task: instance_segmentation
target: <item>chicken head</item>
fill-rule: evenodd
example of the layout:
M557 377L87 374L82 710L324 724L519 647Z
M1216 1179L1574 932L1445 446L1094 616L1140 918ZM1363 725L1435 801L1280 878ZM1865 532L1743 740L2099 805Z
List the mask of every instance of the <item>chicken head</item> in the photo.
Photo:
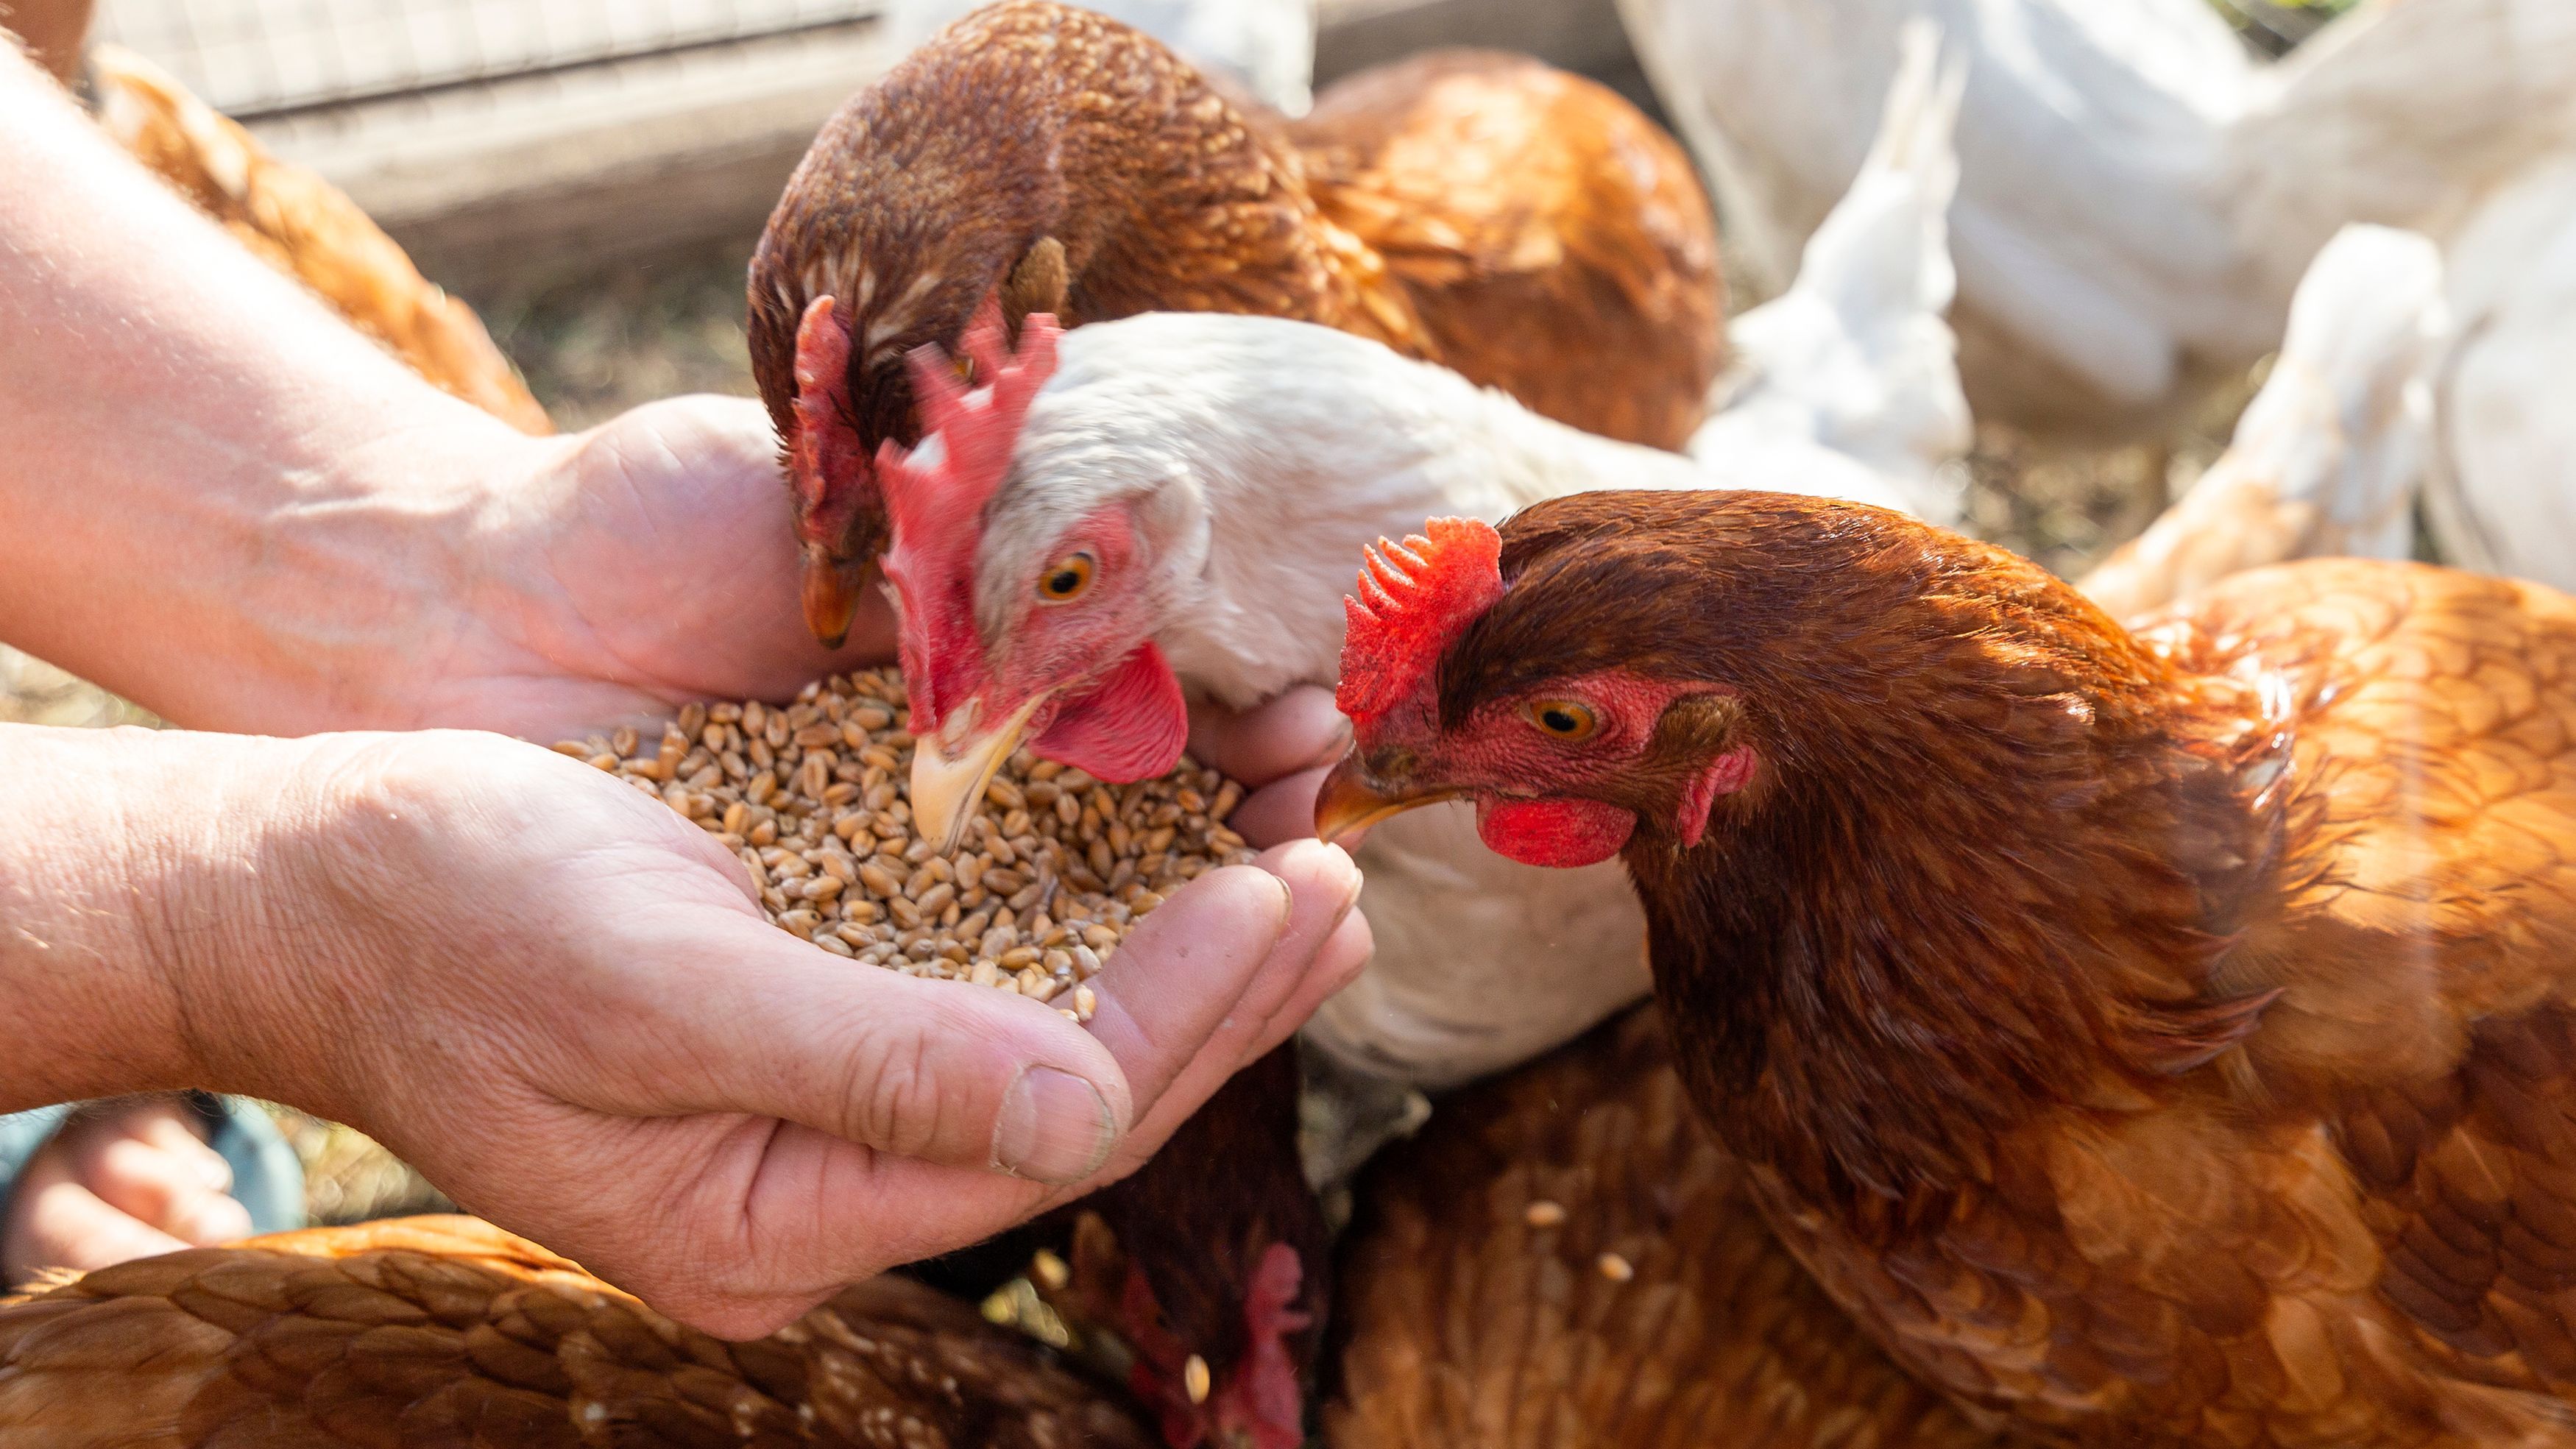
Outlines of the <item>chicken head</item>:
M882 567L900 619L899 639L917 739L910 796L920 830L943 850L953 848L993 772L1025 739L1033 752L1114 783L1150 778L1174 768L1186 744L1189 720L1177 676L1150 638L1149 536L1127 504L1114 501L1067 519L1033 564L1020 564L1027 540L986 540L985 512L1009 470L1013 445L1035 394L1055 369L1058 328L1045 313L1028 318L1017 354L1008 352L999 310L989 307L965 340L969 369L989 382L970 390L938 348L917 349L911 362L927 435L919 450L885 444L878 461L892 537Z
M1499 533L1479 520L1443 518L1402 543L1383 540L1369 552L1348 608L1348 631L1338 703L1354 725L1354 749L1328 776L1316 806L1318 836L1337 839L1401 811L1462 796L1475 801L1481 838L1497 852L1528 864L1567 868L1599 863L1621 852L1646 817L1658 821L1686 848L1700 843L1718 799L1748 787L1757 772L1756 754L1734 729L1741 713L1734 690L1720 681L1659 675L1626 662L1583 660L1555 669L1534 660L1471 700L1445 684L1441 658L1505 597Z

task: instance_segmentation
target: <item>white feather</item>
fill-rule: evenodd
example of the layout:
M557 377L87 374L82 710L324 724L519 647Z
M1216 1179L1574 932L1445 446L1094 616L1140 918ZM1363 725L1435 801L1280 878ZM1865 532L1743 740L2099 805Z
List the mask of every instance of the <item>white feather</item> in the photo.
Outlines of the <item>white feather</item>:
M2377 221L2445 233L2475 201L2535 155L2568 141L2576 86L2576 6L2561 0L2375 0L2342 19L2279 66L2257 65L2202 0L1619 0L1634 42L1669 110L1714 177L1738 257L1775 279L1857 170L1908 19L1932 15L1969 60L1959 124L1960 192L1950 218L1967 389L1980 410L2028 424L2127 429L2155 422L2190 400L2204 380L2237 372L2276 345L2298 277L2346 221Z
M2418 233L2357 224L2346 228L2321 252L2296 293L2285 340L2262 389L2241 416L2229 448L2165 514L2082 583L2086 591L2116 615L2130 616L2165 605L2234 572L2296 558L2335 555L2403 559L2413 552L2413 508L2423 486L2431 436L2430 372L2448 326L2438 248Z
M1955 339L1944 319L1956 291L1945 222L1959 176L1952 136L1965 74L1956 60L1943 65L1938 28L1923 20L1909 25L1874 143L1850 189L1807 241L1797 278L1783 295L1734 319L1729 328L1735 362L1720 383L1711 417L1691 440L1688 451L1715 470L1730 470L1787 442L1857 460L1898 485L1905 506L1930 521L1954 525L1964 513L1964 475L1958 461L1972 443L1972 421L1958 382Z
M2427 484L2426 517L2443 558L2455 564L2576 590L2576 409L2567 404L2567 379L2576 373L2576 155L2557 158L2499 196L2464 230L2450 257L2451 350L2435 374L2435 454Z

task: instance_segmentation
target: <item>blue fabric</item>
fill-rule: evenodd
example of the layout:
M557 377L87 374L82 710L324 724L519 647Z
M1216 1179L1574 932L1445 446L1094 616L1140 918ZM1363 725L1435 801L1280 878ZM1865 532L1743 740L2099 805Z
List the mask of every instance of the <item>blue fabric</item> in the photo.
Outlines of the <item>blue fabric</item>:
M304 1179L299 1159L264 1109L249 1099L192 1092L183 1097L213 1147L227 1162L235 1178L231 1194L247 1208L257 1234L304 1227ZM63 1104L0 1116L0 1213L4 1215L24 1164L57 1132L65 1118L84 1104Z

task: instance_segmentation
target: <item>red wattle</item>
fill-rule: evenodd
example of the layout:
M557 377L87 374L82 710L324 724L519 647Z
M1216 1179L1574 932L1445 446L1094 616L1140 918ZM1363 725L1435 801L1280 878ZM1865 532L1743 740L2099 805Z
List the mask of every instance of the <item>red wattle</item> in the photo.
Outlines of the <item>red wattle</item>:
M1520 863L1553 868L1574 868L1598 863L1617 855L1639 823L1634 812L1597 801L1570 798L1479 802L1479 835L1492 850Z
M1028 746L1036 756L1073 766L1107 783L1125 783L1161 776L1176 766L1187 745L1189 723L1185 699L1175 674L1154 643L1147 641L1114 666L1091 692L1061 705L1046 728Z

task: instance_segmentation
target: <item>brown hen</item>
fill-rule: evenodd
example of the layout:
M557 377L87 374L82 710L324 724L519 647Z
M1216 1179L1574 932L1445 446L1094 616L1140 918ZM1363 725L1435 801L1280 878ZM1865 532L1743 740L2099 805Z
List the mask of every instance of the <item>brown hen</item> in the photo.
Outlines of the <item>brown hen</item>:
M279 1235L124 1264L0 1308L0 1449L579 1449L583 1446L901 1446L905 1449L1143 1449L1153 1441L1126 1409L1050 1363L1044 1350L929 1289L891 1277L858 1284L766 1340L728 1344L676 1325L542 1249L470 1218L416 1218Z
M2576 1443L2576 656L2576 601L2539 587L2411 565L2316 561L2238 575L2134 635L2026 560L1877 510L1774 495L1633 493L1551 500L1514 517L1501 540L1456 523L1382 565L1355 613L1344 679L1359 744L1327 791L1324 826L1438 792L1476 797L1488 843L1537 864L1624 856L1648 908L1653 969L1683 1076L1788 1246L1900 1362L1930 1383L2066 1443L2525 1446Z
M1962 1449L1999 1443L1894 1365L1785 1250L1753 1205L1741 1170L1691 1111L1653 1007L1631 1011L1535 1064L1445 1101L1419 1138L1391 1149L1368 1169L1343 1260L1345 1291L1338 1306L1341 1388L1324 1417L1333 1449L1697 1449Z
M932 342L954 351L967 321L989 301L1011 321L1045 310L1074 325L1156 310L1245 312L1327 324L1448 365L1565 422L1633 441L1678 448L1699 418L1724 346L1713 220L1690 163L1675 142L1609 90L1525 59L1481 52L1425 55L1343 82L1293 123L1235 99L1143 33L1053 0L1003 0L948 27L852 100L824 128L788 185L750 267L748 326L755 375L786 449L806 555L808 619L824 638L838 637L886 530L871 467L880 444L917 440L905 354Z

